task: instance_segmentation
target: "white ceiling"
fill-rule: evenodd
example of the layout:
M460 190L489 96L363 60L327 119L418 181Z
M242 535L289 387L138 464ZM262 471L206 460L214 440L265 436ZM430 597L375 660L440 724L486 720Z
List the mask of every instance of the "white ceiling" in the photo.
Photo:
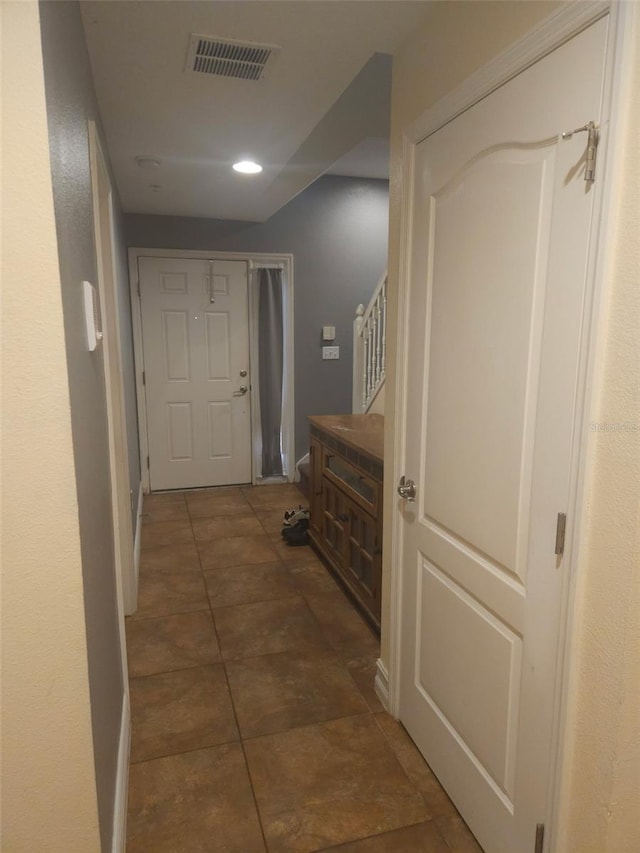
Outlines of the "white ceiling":
M98 100L114 172L124 210L130 212L263 221L324 172L365 177L385 177L387 173L391 53L408 37L426 12L425 0L279 0L255 0L143 2L89 0L81 5ZM188 43L191 34L277 45L282 49L265 79L255 82L184 72ZM257 159L265 168L259 176L241 176L231 170L231 163L243 158ZM160 167L151 171L138 168L135 158L142 155L161 160Z

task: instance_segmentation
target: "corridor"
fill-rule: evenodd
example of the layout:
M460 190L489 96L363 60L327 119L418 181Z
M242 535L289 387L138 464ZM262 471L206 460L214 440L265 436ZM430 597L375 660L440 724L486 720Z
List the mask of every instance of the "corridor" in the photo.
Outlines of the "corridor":
M287 547L280 535L283 511L306 500L294 485L215 489L153 495L145 498L138 612L126 622L132 714L132 733L127 853L265 853L328 851L353 853L479 853L480 849L402 727L383 710L373 688L378 641L309 547Z

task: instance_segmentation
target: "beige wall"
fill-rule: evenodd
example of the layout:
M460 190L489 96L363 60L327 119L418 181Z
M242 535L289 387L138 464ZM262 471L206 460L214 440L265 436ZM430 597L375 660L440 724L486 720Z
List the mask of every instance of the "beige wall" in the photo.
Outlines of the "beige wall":
M556 849L561 853L631 853L640 849L637 797L640 789L638 721L640 717L639 629L638 544L639 432L594 433L588 467L590 494L585 530L589 533L582 551L578 575L578 604L572 649L573 681L567 726L568 744L559 812L560 834ZM394 66L390 208L388 376L386 386L385 456L390 461L396 439L394 430L397 300L400 224L401 132L448 91L562 5L536 2L435 2L421 30L396 58ZM640 183L638 139L639 135L637 108L633 126L629 124L613 270L607 288L597 380L596 408L592 421L640 423L638 240ZM385 543L383 589L382 660L389 662L389 593L391 574L391 523L396 485L388 479L385 495ZM628 106L640 101L640 83L637 76L627 95Z
M621 137L621 168L617 189L619 193L610 271L606 277L601 339L596 368L596 397L589 425L588 494L582 535L583 548L577 581L577 615L573 643L574 653L560 832L559 849L571 853L636 853L640 848L640 111L640 10L636 10L632 39L636 50L629 74L624 113L626 128Z
M70 405L63 328L59 270L52 197L37 3L5 2L0 5L2 28L2 440L2 848L11 853L57 851L88 853L100 850L90 709L77 499L71 438Z

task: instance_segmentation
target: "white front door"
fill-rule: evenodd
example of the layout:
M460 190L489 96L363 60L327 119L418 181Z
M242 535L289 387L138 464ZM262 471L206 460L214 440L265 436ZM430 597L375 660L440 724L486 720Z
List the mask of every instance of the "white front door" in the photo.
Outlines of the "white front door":
M139 271L149 456L150 486L152 491L245 483L251 482L251 441L247 262L239 261L144 257L139 259Z
M416 503L398 499L403 557L400 698L400 718L487 853L533 853L537 823L544 823L553 756L553 717L558 671L564 559L555 555L556 517L567 509L585 280L594 191L584 180L585 132L561 141L560 133L600 119L607 23L603 18L418 145L415 154L409 284L404 474L416 482Z

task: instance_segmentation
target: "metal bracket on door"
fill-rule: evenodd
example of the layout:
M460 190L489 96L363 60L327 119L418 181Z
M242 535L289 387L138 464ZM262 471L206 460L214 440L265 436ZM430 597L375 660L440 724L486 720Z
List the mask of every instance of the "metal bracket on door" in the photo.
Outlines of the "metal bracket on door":
M563 132L561 135L562 139L570 139L574 134L584 132L588 133L584 179L587 182L594 182L597 147L599 140L599 135L597 126L593 121L589 121L587 124L572 131Z
M557 513L557 520L556 534L555 547L555 555L560 556L564 555L566 527L566 513Z

